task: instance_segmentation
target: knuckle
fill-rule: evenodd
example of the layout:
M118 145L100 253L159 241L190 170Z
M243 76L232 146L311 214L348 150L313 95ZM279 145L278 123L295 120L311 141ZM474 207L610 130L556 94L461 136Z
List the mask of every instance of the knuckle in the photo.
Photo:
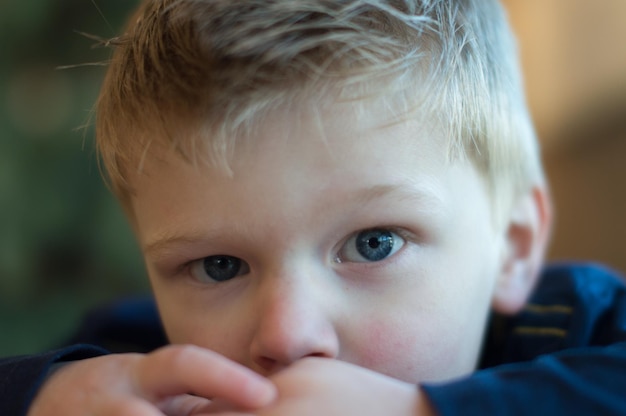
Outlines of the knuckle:
M172 345L164 348L161 352L163 354L162 358L164 362L164 364L171 368L179 368L186 367L198 354L199 348L195 346L191 345Z
M108 416L136 416L153 415L154 413L147 403L137 400L127 398L109 402L102 414Z

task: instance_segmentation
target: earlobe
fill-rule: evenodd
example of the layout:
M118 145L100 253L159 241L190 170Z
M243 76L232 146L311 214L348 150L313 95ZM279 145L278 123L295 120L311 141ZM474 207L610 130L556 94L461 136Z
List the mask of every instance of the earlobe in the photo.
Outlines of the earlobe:
M493 299L493 311L504 314L515 314L523 308L539 276L550 235L552 220L552 209L547 186L542 185L535 187L516 201L511 211L511 215L505 233L505 244L500 275L495 288Z

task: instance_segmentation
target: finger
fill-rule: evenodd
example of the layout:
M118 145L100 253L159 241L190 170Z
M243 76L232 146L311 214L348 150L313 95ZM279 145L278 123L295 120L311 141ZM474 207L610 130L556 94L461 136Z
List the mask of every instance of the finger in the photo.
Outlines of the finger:
M209 404L203 408L201 414L207 413L208 414L217 414L221 415L226 413L230 414L232 412L234 413L242 411L241 407L236 406L229 402L219 398L214 400L211 400Z
M205 413L205 412L192 414L194 415L192 416L258 416L254 414L247 412L237 412L233 411L219 412L215 412L211 411L207 413Z
M126 398L124 399L103 401L96 412L92 414L95 416L163 416L163 413L156 408L151 404L143 400L135 398Z
M199 413L205 412L205 410L212 402L208 399L190 395L181 395L170 398L168 398L158 404L158 408L167 415L193 415Z
M168 346L148 355L145 359L138 362L136 374L136 386L140 394L153 400L187 393L191 393L206 398L222 398L238 406L249 408L256 408L269 404L276 395L276 389L271 382L243 366L232 361L212 351L193 346Z

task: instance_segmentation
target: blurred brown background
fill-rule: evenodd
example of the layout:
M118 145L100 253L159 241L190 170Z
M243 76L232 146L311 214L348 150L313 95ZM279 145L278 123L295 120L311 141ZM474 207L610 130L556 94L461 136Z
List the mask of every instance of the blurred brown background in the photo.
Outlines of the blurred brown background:
M589 259L606 263L622 271L626 270L626 0L504 0L514 27L518 35L527 87L528 99L543 148L545 165L552 189L556 211L556 224L550 255L550 259Z
M112 298L148 291L138 250L117 204L102 185L93 152L91 128L76 130L86 123L102 77L103 67L91 66L60 70L56 67L107 60L108 51L91 48L93 42L78 34L77 30L111 38L119 31L126 14L137 2L129 0L0 0L0 356L38 351L60 343L87 309ZM557 210L557 221L550 258L562 260L596 260L626 272L626 116L626 0L503 0L518 34L530 105L544 151L544 156Z

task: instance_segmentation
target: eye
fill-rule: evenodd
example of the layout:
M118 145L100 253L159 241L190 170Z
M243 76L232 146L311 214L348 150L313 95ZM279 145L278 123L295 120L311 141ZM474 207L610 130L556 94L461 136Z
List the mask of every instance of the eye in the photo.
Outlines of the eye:
M387 229L369 229L357 233L349 238L338 254L338 261L363 262L375 262L380 261L394 254L405 244L405 240L395 233Z
M207 283L224 282L249 272L249 267L247 263L236 257L225 255L215 255L206 257L196 261L191 264L191 275L198 281L202 283Z

